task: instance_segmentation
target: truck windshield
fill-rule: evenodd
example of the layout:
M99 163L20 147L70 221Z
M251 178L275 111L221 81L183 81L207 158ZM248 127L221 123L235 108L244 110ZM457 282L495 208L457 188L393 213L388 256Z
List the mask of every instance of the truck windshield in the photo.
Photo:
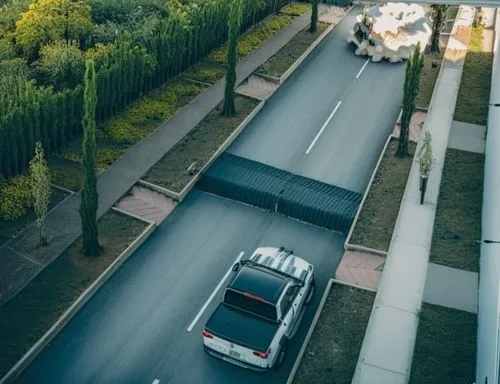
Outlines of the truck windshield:
M230 289L226 289L224 297L224 303L239 309L253 314L262 317L271 321L276 322L277 320L277 314L276 307L272 304L250 295L246 295L237 291Z

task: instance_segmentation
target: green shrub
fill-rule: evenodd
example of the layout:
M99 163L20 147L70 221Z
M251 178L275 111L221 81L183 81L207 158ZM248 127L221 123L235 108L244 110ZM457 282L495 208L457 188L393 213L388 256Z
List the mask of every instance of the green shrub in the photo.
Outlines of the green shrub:
M224 77L225 73L225 69L211 66L196 65L192 67L187 71L185 72L184 77L191 79L208 83L213 84L223 77Z
M122 150L114 148L98 148L96 156L96 169L99 174L105 171L113 162L117 160L125 153L125 149Z
M254 50L261 46L263 42L278 32L293 21L293 16L282 14L280 15L274 16L255 28L241 36L238 40L237 51L238 59L246 57ZM227 50L227 43L221 48L214 51L208 56L208 60L222 64L226 64Z
M310 4L296 4L292 5L288 5L284 7L284 8L280 11L289 15L300 16L304 14L310 10L311 8Z
M33 203L32 199L30 181L29 176L21 175L7 181L3 181L0 185L0 218L3 220L13 220L25 214L29 208L31 208Z

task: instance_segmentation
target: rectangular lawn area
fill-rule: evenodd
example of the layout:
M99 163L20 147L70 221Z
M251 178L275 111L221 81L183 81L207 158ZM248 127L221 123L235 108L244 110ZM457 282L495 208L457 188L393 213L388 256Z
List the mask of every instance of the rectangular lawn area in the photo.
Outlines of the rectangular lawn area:
M66 251L49 265L18 294L10 300L0 306L0 377L4 376L8 371L72 304L80 295L144 230L149 224L110 210L99 221L99 240L104 249L99 258L87 258L83 253L81 238L77 239Z
M474 382L475 378L476 352L477 320L476 314L424 303L421 309L411 371L410 384L470 384Z
M332 285L324 306L293 381L294 384L311 384L322 383L351 384L364 336L371 312L376 293L374 292L334 283Z
M189 174L187 170L192 163L196 162L198 169L208 162L216 151L241 123L255 108L260 101L239 95L236 95L235 100L237 114L235 117L227 118L222 115L223 107L223 101L214 109L192 130L161 159L154 165L142 179L148 182L168 189L175 192L181 192L182 190L194 176Z
M349 243L387 252L389 247L394 227L398 216L401 203L404 194L416 147L416 143L410 142L409 147L410 156L402 159L395 156L398 143L398 139L392 138L382 159L363 207Z
M430 257L431 262L478 273L479 265L479 256L480 245L475 242L481 238L481 217L483 182L484 164L484 155L448 148L446 154L437 207Z

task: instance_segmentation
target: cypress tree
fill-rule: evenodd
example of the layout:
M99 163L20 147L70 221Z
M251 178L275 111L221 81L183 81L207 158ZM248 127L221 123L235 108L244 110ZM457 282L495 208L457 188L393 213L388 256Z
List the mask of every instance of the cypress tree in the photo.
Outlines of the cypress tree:
M97 101L96 85L94 64L93 60L87 60L84 81L84 110L83 125L84 137L82 147L82 167L83 175L81 201L80 212L83 237L83 244L86 255L90 257L96 257L100 255L101 247L98 241L97 211L98 205L98 196L96 184L95 162L96 146L95 132L96 130L95 113Z
M433 4L431 7L432 11L433 23L433 27L431 40L431 44L429 48L429 52L440 52L439 42L440 38L440 34L443 28L445 20L447 5L443 5Z
M314 33L317 31L318 17L319 19L318 13L318 9L320 0L311 0L312 4L312 7L311 20L309 32Z
M234 90L236 79L237 42L242 16L242 0L232 0L230 7L228 23L229 31L229 35L227 53L227 68L225 88L224 109L224 116L229 117L234 116L236 113L234 95Z
M410 121L414 111L416 98L419 90L419 84L423 66L423 56L420 51L420 44L417 44L415 51L409 59L407 64L405 77L403 101L402 114L400 128L400 133L398 143L398 147L395 155L401 158L409 155L408 149L409 133L409 129Z

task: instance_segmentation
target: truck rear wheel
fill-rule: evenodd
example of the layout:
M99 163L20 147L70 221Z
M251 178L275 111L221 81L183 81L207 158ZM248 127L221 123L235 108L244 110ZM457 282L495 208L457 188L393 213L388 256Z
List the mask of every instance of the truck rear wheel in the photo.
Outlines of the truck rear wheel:
M311 285L309 290L308 295L306 299L305 304L309 304L312 299L313 296L315 291L316 286L314 278L311 283Z
M280 349L275 366L276 369L282 365L286 355L286 353L288 341L287 339L284 339L282 343L281 349Z

